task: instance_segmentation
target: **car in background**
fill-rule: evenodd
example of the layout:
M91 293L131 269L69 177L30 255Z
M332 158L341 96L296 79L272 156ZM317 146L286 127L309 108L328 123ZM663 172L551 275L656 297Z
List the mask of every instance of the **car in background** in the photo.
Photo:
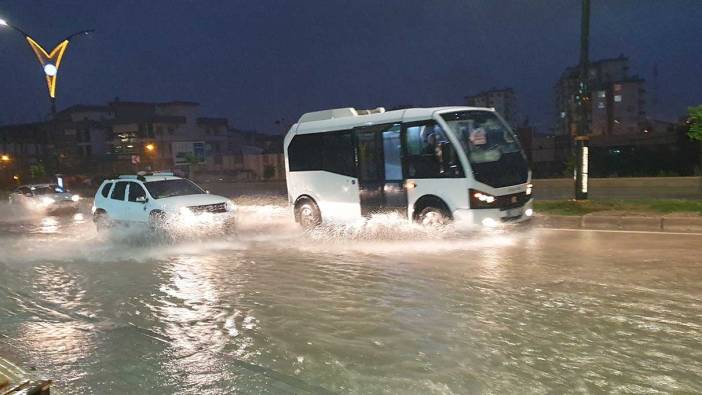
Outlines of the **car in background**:
M74 213L78 211L81 198L78 194L74 194L58 184L47 183L43 184L35 184L23 185L18 187L9 194L9 203L20 205L32 211L43 212L50 214Z
M220 229L226 233L233 231L235 210L234 204L230 199L209 193L190 180L162 172L160 173L140 173L136 175L122 175L116 178L103 181L96 194L92 209L94 222L99 230L115 225L144 225L156 230L171 232L188 232L192 230L205 230Z

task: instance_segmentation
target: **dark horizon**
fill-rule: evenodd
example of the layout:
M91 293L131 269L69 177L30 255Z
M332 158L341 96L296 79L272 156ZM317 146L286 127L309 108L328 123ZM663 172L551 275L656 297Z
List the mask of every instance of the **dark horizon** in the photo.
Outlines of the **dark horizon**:
M387 107L408 104L417 106L462 105L465 97L492 88L512 87L517 95L519 120L527 116L541 134L551 129L554 109L553 86L566 67L577 64L580 29L580 2L575 0L534 4L512 1L472 4L451 0L430 3L416 0L379 2L363 1L250 2L202 3L179 3L156 1L147 3L75 2L60 4L31 1L16 3L0 1L0 16L27 31L46 48L76 30L95 28L96 34L71 42L59 74L57 89L59 110L74 104L103 104L117 97L126 101L196 101L202 104L202 115L227 117L235 128L274 132L283 131L275 122L292 123L304 112L328 108L353 106L358 108ZM702 34L702 2L621 1L614 4L598 0L592 1L591 60L625 55L630 59L631 73L646 79L648 117L673 120L684 114L688 106L702 103L702 75L698 71L702 60L698 39ZM40 121L50 111L42 72L25 42L9 29L0 29L0 77L4 94L0 96L0 124ZM658 77L654 84L653 68L658 68Z

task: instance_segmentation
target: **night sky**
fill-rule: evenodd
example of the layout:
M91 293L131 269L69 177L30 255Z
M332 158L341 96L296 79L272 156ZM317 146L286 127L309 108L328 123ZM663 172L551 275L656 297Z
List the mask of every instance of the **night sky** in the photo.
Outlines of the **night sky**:
M553 125L553 86L565 67L579 62L580 2L575 0L496 1L492 0L342 0L120 1L0 1L0 16L28 32L46 48L76 30L96 28L94 36L72 41L60 70L57 89L59 109L74 104L103 104L117 96L122 100L156 101L189 100L201 102L203 115L228 117L234 127L271 132L283 131L274 120L292 123L304 112L328 108L351 106L363 108L409 104L419 106L464 104L464 96L494 87L513 87L518 95L519 117L527 116L543 134ZM688 106L702 103L702 0L592 0L591 59L629 55L631 72L647 79L649 115L672 120L683 114ZM48 107L43 73L22 37L8 29L0 29L0 123L32 122L47 117ZM654 64L658 69L656 109L651 108L654 98Z

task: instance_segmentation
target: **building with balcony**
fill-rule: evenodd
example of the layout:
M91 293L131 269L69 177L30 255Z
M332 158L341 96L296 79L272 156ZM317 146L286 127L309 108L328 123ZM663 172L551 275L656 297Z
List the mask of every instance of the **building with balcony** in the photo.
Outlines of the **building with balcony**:
M637 76L629 74L629 59L621 55L616 58L598 60L591 63L588 73L591 109L588 121L588 131L590 135L597 136L604 135L639 134L646 120L645 81ZM580 115L578 110L579 78L579 66L571 66L564 71L554 88L556 116L555 125L555 134L563 136L575 136Z

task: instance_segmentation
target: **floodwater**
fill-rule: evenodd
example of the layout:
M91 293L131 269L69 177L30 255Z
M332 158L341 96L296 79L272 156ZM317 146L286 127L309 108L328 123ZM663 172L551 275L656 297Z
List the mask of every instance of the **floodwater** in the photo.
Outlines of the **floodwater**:
M288 211L276 201L243 199L239 234L228 238L210 236L168 241L146 239L121 231L97 235L91 221L25 215L0 205L0 355L55 381L63 394L153 393L325 393L450 394L487 393L616 393L702 392L702 259L699 254L702 236L519 229L514 231L462 232L451 229L425 231L394 217L377 217L366 223L303 234L289 219Z

